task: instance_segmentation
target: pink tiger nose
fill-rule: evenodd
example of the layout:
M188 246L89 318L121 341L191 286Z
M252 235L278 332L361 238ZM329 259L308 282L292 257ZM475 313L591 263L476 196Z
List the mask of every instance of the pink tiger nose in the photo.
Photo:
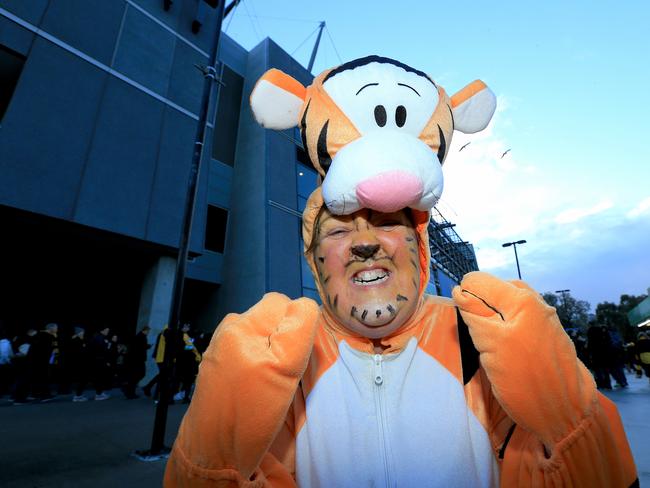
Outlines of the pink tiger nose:
M356 188L356 195L362 207L371 209L386 213L394 212L407 207L417 202L421 199L423 191L423 184L419 178L409 173L402 171L389 171L375 176L358 184Z

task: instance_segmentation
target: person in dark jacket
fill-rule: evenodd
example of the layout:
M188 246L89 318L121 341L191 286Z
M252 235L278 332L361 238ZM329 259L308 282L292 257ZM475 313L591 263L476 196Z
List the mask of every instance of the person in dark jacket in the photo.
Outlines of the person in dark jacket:
M124 393L127 399L133 399L138 397L135 392L138 382L146 375L146 370L147 350L152 346L148 342L147 337L151 327L145 325L140 332L136 334L127 349L125 365L126 382L124 388Z
M39 402L47 402L54 398L50 390L50 376L52 366L56 364L58 360L58 325L55 323L48 323L43 331L38 332L28 352L28 366L31 373L33 394Z
M87 397L83 395L84 390L88 381L88 369L89 365L88 350L88 346L85 340L85 329L81 327L74 327L74 333L69 342L66 353L66 361L68 366L69 376L74 388L75 393L72 400L74 402L82 402L87 401Z
M96 390L95 401L101 401L111 397L106 391L110 388L111 374L110 351L110 342L108 337L110 330L108 326L99 331L93 338L91 342L90 347L92 358L92 366L93 382Z
M612 350L610 337L606 328L596 325L592 325L588 330L588 348L590 364L598 389L611 389L612 387L609 372L611 361L610 355Z
M13 396L13 405L24 405L28 403L28 396L31 390L31 381L32 377L30 369L29 358L29 351L35 339L37 332L35 329L29 328L25 335L14 338L14 345L15 353L13 361L15 377L15 384Z

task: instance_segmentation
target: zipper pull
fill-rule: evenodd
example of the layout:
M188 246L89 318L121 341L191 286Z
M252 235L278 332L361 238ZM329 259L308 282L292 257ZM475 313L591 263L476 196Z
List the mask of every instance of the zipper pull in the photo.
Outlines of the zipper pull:
M383 382L382 361L383 359L380 354L375 354L374 357L375 368L375 372L374 381L376 385L380 386Z

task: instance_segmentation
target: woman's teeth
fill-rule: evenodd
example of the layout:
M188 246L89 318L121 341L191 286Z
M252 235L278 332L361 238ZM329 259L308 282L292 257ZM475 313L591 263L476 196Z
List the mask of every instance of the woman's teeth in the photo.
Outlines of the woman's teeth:
M381 269L372 269L374 270L361 271L355 274L353 278L353 283L361 285L372 285L380 283L387 280L389 275L388 271Z

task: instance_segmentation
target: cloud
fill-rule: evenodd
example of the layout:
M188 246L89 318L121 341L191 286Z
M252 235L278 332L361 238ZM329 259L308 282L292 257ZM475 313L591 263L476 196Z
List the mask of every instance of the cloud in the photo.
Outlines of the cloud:
M515 139L501 132L508 118L508 110L502 109L485 131L473 135L455 134L444 166L445 190L438 208L446 218L452 222L461 238L474 244L479 268L506 279L516 278L517 270L513 248L502 248L502 243L526 238L527 243L517 247L523 279L541 292L569 287L575 297L589 301L594 305L603 300L617 301L621 293L643 293L650 283L646 271L650 262L650 254L646 252L650 222L650 197L634 202L623 192L594 190L599 187L579 179L580 174L565 167L560 175L553 174L544 150L539 155L518 147ZM510 152L502 158L502 154L509 148ZM469 142L461 152L460 147Z
M586 217L597 214L609 209L614 205L610 200L604 200L589 208L574 208L563 211L555 217L555 221L560 224L567 224L576 222Z
M650 210L650 197L647 197L639 202L635 207L626 214L627 217L633 219L638 217L646 213Z

